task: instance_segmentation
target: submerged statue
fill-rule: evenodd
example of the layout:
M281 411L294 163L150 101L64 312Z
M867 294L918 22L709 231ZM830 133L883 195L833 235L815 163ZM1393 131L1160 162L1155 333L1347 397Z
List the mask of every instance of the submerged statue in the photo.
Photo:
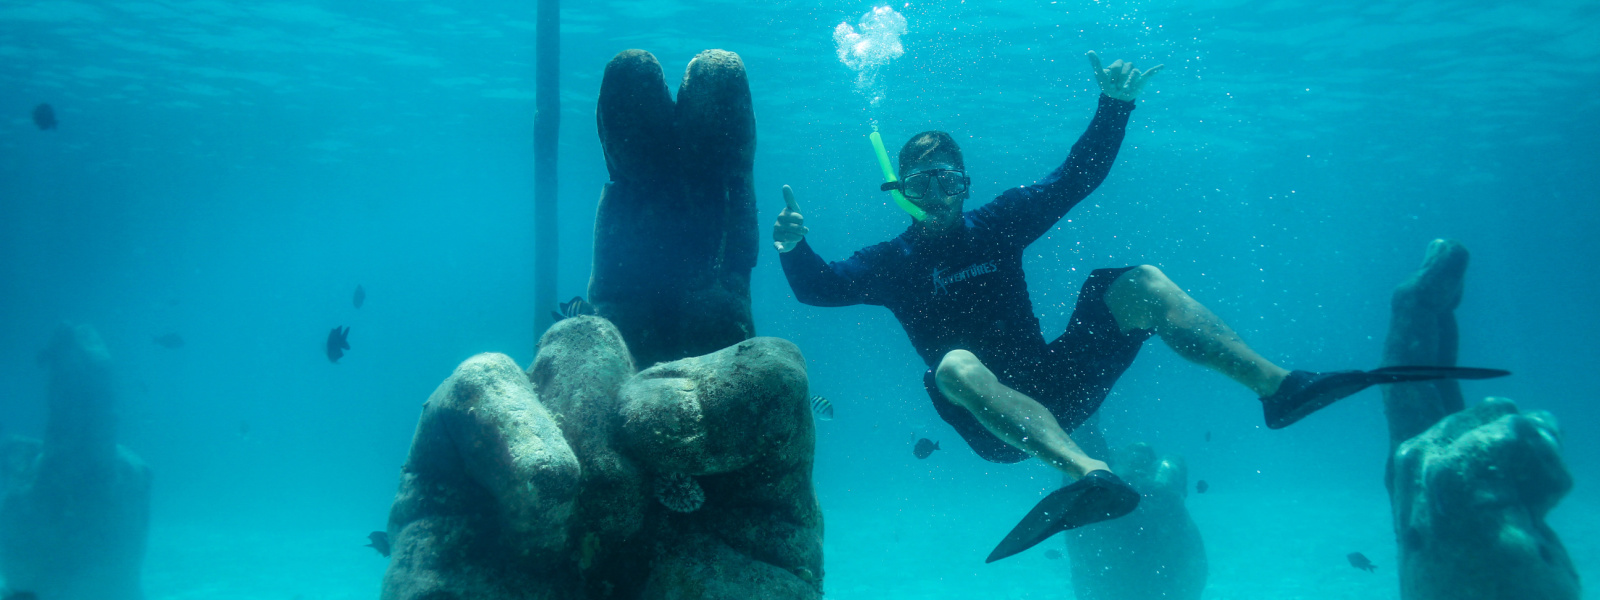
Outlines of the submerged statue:
M639 367L716 350L753 336L749 283L759 248L752 174L755 145L755 125L748 83L741 60L734 53L717 50L702 51L688 66L675 103L668 91L659 62L649 52L630 50L619 54L607 65L599 94L598 128L611 181L605 186L596 215L593 265L588 294L599 315L617 324Z
M48 348L40 354L40 362L50 371L47 427L43 441L8 435L0 443L0 572L10 593L30 592L48 600L137 600L142 597L140 574L148 531L150 471L138 457L115 442L116 421L110 356L96 331L87 325L60 325Z
M1111 464L1142 497L1136 509L1124 517L1069 531L1065 536L1075 597L1080 600L1199 600L1206 583L1208 565L1201 533L1184 506L1188 489L1186 465L1180 457L1159 454L1146 443L1135 443L1112 454Z
M1572 479L1562 460L1560 431L1553 417L1544 411L1522 412L1509 400L1492 398L1466 409L1458 383L1445 380L1384 386L1383 392L1392 450L1388 481L1400 554L1401 597L1406 600L1576 600L1582 596L1578 577L1567 551L1544 517L1572 487ZM1452 366L1456 361L1459 334L1453 312L1461 300L1468 253L1459 242L1440 239L1430 243L1422 268L1395 290L1392 303L1393 316L1385 348L1385 364Z
M382 592L384 600L561 600L717 598L818 599L822 591L822 518L811 478L815 433L809 407L804 357L785 340L752 337L748 283L756 252L755 213L748 180L755 137L748 88L738 56L712 49L691 61L676 106L667 94L659 63L645 51L623 51L608 65L600 97L599 128L612 178L599 209L590 292L598 315L561 319L542 336L533 366L524 371L502 354L480 354L461 364L425 403L387 527L392 553Z

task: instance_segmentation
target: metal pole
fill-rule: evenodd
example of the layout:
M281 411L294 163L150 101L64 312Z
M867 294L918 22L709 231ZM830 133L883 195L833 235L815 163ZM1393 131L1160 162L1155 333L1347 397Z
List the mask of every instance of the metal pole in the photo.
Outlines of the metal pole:
M535 324L539 336L555 322L550 314L557 306L556 284L558 275L557 176L558 133L560 116L559 87L560 13L559 0L539 0L537 8L536 33L536 111L534 127L535 272Z

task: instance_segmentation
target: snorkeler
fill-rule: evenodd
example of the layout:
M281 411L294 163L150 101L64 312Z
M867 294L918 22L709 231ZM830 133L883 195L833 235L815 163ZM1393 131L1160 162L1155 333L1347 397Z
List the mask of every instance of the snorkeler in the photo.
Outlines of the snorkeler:
M990 204L963 212L970 184L958 146L949 134L935 130L914 135L899 152L898 180L884 184L884 190L898 189L915 207L916 222L892 240L862 249L846 261L827 263L805 241L808 230L789 186L782 188L787 208L776 219L773 236L787 278L798 301L814 306L881 305L892 310L928 367L923 380L937 411L983 459L1009 464L1035 456L1078 480L1044 498L988 557L989 562L1018 553L1061 531L1125 515L1137 506L1140 494L1110 471L1106 463L1084 453L1068 435L1094 413L1150 335L1157 335L1182 357L1222 373L1259 395L1268 427L1283 428L1334 402L1374 384L1444 378L1477 378L1504 375L1502 371L1423 367L1321 373L1286 370L1257 354L1224 322L1151 265L1094 270L1085 282L1065 334L1046 344L1031 305L1022 268L1022 252L1103 182L1114 162L1137 95L1161 65L1142 72L1119 60L1103 69L1095 52L1087 54L1102 92L1093 120L1061 166L1034 185L1008 189Z

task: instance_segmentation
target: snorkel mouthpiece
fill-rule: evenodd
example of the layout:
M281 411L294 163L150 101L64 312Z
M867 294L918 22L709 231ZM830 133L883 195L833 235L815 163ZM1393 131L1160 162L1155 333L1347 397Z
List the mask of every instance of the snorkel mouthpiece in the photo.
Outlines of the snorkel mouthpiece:
M887 153L880 134L875 129L868 135L874 150L886 182L891 183L898 181L898 178ZM898 206L912 216L916 221L921 221L927 218L927 213L906 199L900 190L891 188L890 193Z

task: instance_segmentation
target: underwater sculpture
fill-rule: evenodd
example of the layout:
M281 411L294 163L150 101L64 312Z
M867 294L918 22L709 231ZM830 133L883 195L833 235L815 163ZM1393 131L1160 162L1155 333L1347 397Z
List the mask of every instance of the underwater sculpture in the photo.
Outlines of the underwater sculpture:
M1069 531L1065 535L1075 597L1082 600L1199 600L1206 583L1208 564L1200 532L1184 505L1188 490L1186 465L1180 457L1158 454L1149 444L1137 443L1113 453L1110 463L1142 497L1136 509L1124 517Z
M715 49L700 53L689 63L675 102L668 91L659 62L648 52L628 49L607 64L599 95L598 128L611 181L605 186L596 215L593 263L588 294L598 313L619 327L639 367L713 351L754 336L748 281L759 251L752 175L756 127L748 83L738 55Z
M92 326L63 324L57 329L49 347L40 354L40 361L49 371L48 420L43 441L11 436L0 442L0 479L5 485L0 503L0 572L11 591L27 591L51 600L136 600L142 597L140 571L147 541L150 471L136 455L115 443L116 423L110 357L104 344Z
M712 354L660 364L636 374L619 330L601 318L584 316L558 321L541 340L538 358L525 374L504 354L479 354L464 363L427 401L390 517L391 563L383 581L385 600L553 598L818 598L822 589L821 512L810 480L815 431L808 404L803 357L791 343L773 338L753 338ZM677 505L683 485L698 492L698 502Z
M822 516L811 478L815 436L804 359L793 344L776 338L751 338L748 280L755 254L755 215L747 178L754 138L748 88L737 55L715 50L702 53L690 64L676 108L667 95L658 62L643 51L621 52L608 67L600 98L600 130L612 176L598 214L591 292L599 317L571 308L540 338L538 355L525 373L503 354L479 354L462 363L425 403L386 529L392 552L382 591L384 600L563 600L717 598L818 599L822 590Z
M1406 600L1576 600L1582 593L1571 559L1555 532L1544 521L1546 515L1570 489L1573 481L1560 456L1560 431L1553 417L1544 411L1522 412L1509 400L1491 398L1465 410L1459 385L1452 380L1386 385L1383 392L1392 450L1388 482L1400 555L1401 597ZM1460 304L1468 253L1458 241L1440 239L1430 243L1422 267L1394 291L1391 322L1385 348L1385 364L1454 365L1459 337L1453 311Z

